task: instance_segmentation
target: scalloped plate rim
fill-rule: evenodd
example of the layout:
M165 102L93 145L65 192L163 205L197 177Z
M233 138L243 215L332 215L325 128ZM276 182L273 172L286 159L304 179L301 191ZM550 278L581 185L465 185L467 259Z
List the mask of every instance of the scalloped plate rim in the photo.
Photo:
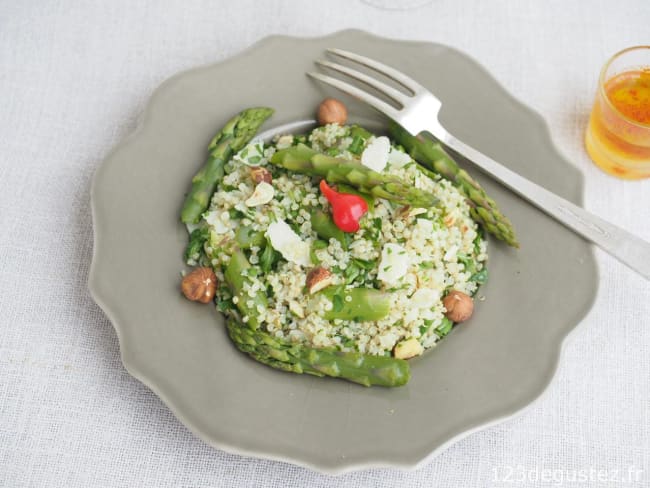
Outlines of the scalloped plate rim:
M533 406L546 392L556 376L567 342L591 311L597 296L600 271L591 245L588 256L593 262L597 285L585 310L556 346L552 369L544 380L541 388L529 400L517 407L503 407L504 414L470 427L438 444L432 451L414 463L393 462L385 460L350 463L342 463L335 468L322 466L317 463L242 447L215 439L206 435L187 417L166 392L147 376L142 365L138 364L135 356L127 357L128 346L123 338L123 326L117 319L108 298L103 297L100 288L97 267L101 257L98 250L99 235L96 194L102 168L108 165L115 155L120 152L141 133L149 120L152 109L163 92L178 80L228 62L254 51L262 45L277 39L286 39L298 41L321 40L348 34L359 35L406 44L431 45L442 47L472 62L484 75L492 80L501 93L534 120L542 131L547 143L579 178L579 204L584 202L584 177L578 168L568 163L552 140L550 129L544 118L537 112L514 96L480 63L459 49L437 42L387 38L358 29L344 29L327 35L310 37L275 34L263 37L246 48L220 61L208 63L181 71L164 80L153 92L137 119L136 127L112 148L96 169L91 182L90 202L93 225L93 249L88 281L88 288L93 299L106 315L115 330L119 342L121 361L128 373L154 392L184 426L209 445L233 454L289 463L330 475L339 475L359 470L375 468L395 468L405 470L418 469L455 443L472 434L520 415Z

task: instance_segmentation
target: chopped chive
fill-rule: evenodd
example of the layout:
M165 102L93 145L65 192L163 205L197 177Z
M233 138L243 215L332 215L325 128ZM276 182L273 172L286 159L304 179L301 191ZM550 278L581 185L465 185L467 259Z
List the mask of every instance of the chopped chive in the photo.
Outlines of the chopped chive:
M365 141L361 136L357 135L355 135L349 147L348 146L348 151L354 154L358 155L362 152L364 145Z

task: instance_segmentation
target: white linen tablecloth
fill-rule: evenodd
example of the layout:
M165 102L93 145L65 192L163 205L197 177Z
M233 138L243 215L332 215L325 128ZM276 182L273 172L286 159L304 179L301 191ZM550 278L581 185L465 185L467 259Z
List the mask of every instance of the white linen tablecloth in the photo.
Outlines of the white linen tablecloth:
M112 326L86 290L92 243L89 186L93 173L113 145L129 134L154 87L179 70L228 58L269 33L317 36L352 26L389 37L436 41L462 49L485 66L509 91L541 113L548 122L556 145L586 175L586 208L650 241L650 181L626 182L608 177L593 166L583 150L582 140L600 67L617 49L650 42L650 3L646 0L548 1L342 0L325 2L247 1L18 1L3 0L0 7L0 487L182 487L426 486L447 487L572 486L591 487L650 486L650 284L598 250L600 290L594 307L567 345L555 381L539 401L518 417L465 438L415 472L378 468L331 478L293 465L238 456L215 450L193 436L148 389L127 374L120 361L118 343Z

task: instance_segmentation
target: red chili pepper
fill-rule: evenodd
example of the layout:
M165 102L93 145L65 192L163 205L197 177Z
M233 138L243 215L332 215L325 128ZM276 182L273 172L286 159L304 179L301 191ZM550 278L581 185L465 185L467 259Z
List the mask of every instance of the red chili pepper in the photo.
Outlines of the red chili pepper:
M332 207L333 221L338 228L345 232L355 232L359 230L359 221L364 214L369 210L366 201L358 195L339 193L328 186L327 182L323 179L320 183L320 190L330 203Z

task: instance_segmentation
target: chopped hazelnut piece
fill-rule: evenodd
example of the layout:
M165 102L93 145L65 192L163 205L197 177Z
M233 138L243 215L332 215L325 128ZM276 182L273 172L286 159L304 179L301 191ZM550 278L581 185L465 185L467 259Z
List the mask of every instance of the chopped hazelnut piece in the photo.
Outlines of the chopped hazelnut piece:
M263 181L258 183L252 195L244 202L247 207L253 207L265 204L269 202L274 198L275 192L274 187L270 184Z
M255 166L250 169L251 176L254 182L257 183L265 182L270 184L272 181L272 175L270 171L263 167Z
M306 285L308 290L311 295L329 286L333 283L333 276L331 272L322 266L319 266L312 269L308 274L306 278Z
M395 347L393 353L395 358L402 359L409 359L420 355L423 353L424 349L418 340L414 338L409 338L411 339L404 340L398 343Z

